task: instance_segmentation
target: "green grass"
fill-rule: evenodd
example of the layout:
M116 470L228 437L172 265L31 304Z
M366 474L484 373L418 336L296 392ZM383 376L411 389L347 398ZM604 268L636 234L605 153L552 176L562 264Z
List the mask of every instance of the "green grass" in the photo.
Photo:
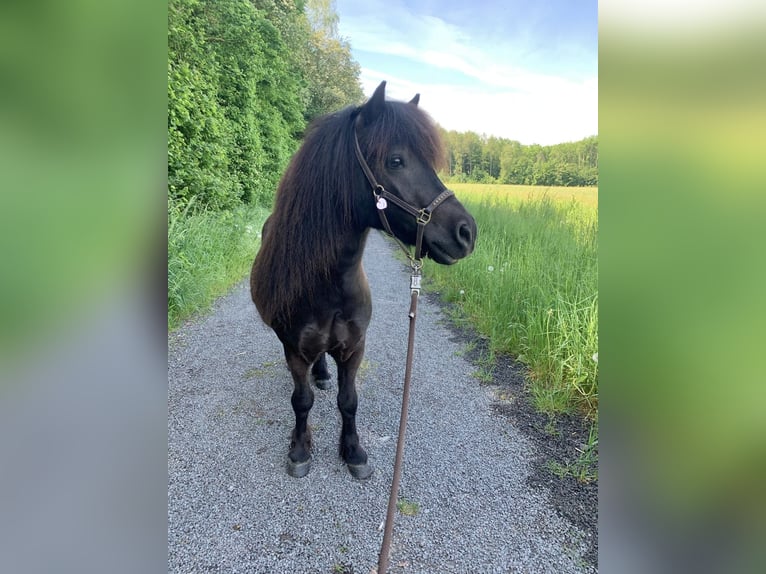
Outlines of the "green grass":
M458 194L459 198L474 201L487 197L497 196L515 203L523 201L538 199L545 197L557 203L575 200L580 204L594 208L598 207L598 187L556 187L494 184L472 184L451 183L447 186Z
M595 425L591 427L587 441L588 442L578 449L578 456L576 460L572 462L567 461L563 464L553 460L549 460L545 465L547 469L560 478L570 476L583 483L588 483L598 479L598 466L597 462L598 456L598 427Z
M258 249L262 224L268 214L267 210L259 207L249 206L221 212L206 211L193 214L170 207L168 218L168 326L172 331L182 320L207 309L214 299L223 294L246 275Z
M418 503L401 498L397 502L397 510L402 514L406 516L415 516L420 512L420 507Z
M597 421L598 393L598 363L597 204L597 189L551 188L542 190L520 186L464 184L454 186L458 196L477 220L479 231L475 253L452 267L425 265L426 287L441 292L443 297L458 304L473 326L490 341L490 351L512 354L529 367L529 388L537 409L550 414L576 411Z

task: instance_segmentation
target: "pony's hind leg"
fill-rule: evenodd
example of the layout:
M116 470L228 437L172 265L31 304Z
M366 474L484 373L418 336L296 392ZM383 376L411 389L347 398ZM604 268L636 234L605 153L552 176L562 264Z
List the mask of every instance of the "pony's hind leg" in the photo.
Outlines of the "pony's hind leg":
M326 359L326 354L322 353L319 358L312 367L311 372L314 378L315 385L322 390L328 389L331 382L331 378L329 372Z
M294 389L291 399L296 421L291 440L287 463L288 474L294 477L299 478L306 476L310 470L311 460L311 431L308 425L308 415L314 401L314 395L308 380L309 364L297 353L285 347L286 361L294 382Z
M358 399L355 383L355 377L362 360L364 352L364 342L350 356L344 357L332 354L338 366L338 393L337 402L342 420L342 427L340 439L340 455L346 463L351 474L358 479L366 479L370 477L373 471L367 460L367 454L360 444L356 426L356 415Z

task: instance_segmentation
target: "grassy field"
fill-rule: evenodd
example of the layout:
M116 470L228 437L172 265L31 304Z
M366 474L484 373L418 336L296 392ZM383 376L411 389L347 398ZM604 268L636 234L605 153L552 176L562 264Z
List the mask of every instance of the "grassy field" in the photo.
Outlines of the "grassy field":
M472 256L452 267L425 266L427 287L440 292L445 299L458 304L462 316L488 339L491 354L500 352L514 355L529 367L530 390L538 410L551 414L573 412L584 414L597 425L598 375L597 188L538 188L522 186L456 184L451 187L477 220L479 231L476 249Z
M205 212L187 215L171 208L168 220L168 328L172 330L183 320L208 308L214 299L223 294L235 283L241 280L248 272L259 245L261 228L269 211L259 207L242 207L234 211L216 212Z
M598 208L598 187L550 187L517 185L456 183L447 185L462 199L474 201L489 197L497 197L514 204L525 201L547 198L556 203L576 201L587 207Z

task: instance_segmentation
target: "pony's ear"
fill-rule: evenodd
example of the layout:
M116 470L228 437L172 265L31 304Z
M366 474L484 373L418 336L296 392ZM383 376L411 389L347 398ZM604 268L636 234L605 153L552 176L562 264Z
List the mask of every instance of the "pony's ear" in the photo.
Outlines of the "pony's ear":
M409 103L414 105L417 106L419 102L420 96L420 95L418 92L409 102Z
M361 111L364 121L369 124L377 118L383 111L385 103L385 91L386 81L382 81L368 101L363 105Z

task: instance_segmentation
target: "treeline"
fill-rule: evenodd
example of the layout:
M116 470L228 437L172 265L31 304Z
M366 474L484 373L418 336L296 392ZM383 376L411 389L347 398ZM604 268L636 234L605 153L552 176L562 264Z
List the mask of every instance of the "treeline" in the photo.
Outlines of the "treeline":
M598 186L598 136L591 136L577 142L563 143L549 146L533 145L523 145L516 141L501 138L481 136L473 132L441 131L448 153L448 164L442 176L448 181L464 183L468 182L552 186Z
M223 209L245 203L270 204L281 173L299 141L308 122L317 116L363 100L358 65L351 57L349 45L338 36L334 0L170 0L168 10L168 193L171 207L182 208L192 202L197 207Z

